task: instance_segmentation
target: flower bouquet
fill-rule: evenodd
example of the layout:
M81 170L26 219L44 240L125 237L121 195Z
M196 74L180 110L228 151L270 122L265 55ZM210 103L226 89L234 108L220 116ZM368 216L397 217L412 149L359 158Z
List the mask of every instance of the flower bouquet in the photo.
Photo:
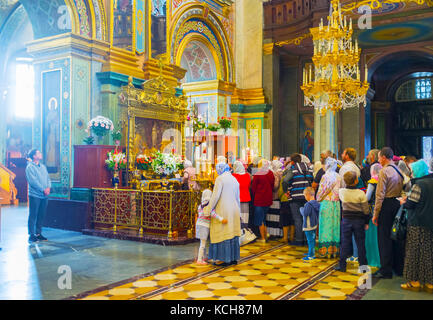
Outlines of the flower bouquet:
M218 124L209 124L206 129L210 131L215 132L219 130L220 129L220 125Z
M109 131L113 131L114 127L114 126L111 120L105 117L101 116L97 116L89 121L88 124L88 128L87 126L86 132L88 132L92 131L96 136L101 137L105 136Z
M116 146L119 146L120 145L120 141L122 137L122 135L120 131L121 130L117 130L117 131L111 133L112 137L115 142Z
M107 158L105 162L107 166L108 169L112 171L118 171L124 169L126 169L127 165L127 162L125 153L120 152L116 150L111 151L107 153Z
M137 169L146 171L151 169L152 167L153 158L146 155L138 155L136 158L136 165Z
M227 117L221 117L217 119L220 126L224 131L225 134L229 128L230 130L232 123L232 119Z
M172 175L180 170L182 164L183 168L182 158L178 156L173 154L166 153L162 153L158 151L153 155L153 160L151 166L155 174L164 176L168 176Z

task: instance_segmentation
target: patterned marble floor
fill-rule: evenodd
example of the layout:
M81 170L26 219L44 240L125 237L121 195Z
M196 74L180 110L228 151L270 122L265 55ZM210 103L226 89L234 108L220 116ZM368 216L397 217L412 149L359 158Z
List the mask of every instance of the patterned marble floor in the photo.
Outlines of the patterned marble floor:
M301 260L306 248L284 245L275 241L271 241L266 244L252 243L241 248L241 260L238 265L222 268L211 266L198 267L192 263L182 265L153 274L116 286L102 290L96 290L76 297L85 300L158 300L162 299L173 300L193 300L197 299L214 300L233 300L318 299L345 299L349 297L356 291L359 277L356 266L344 273L335 271L334 267L338 260L318 259L307 263Z

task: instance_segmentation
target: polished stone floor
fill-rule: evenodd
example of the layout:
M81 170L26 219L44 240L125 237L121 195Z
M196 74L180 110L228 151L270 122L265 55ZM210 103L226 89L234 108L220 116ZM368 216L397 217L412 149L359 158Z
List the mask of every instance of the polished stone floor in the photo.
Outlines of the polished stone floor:
M180 246L165 247L157 245L83 235L81 233L48 228L44 228L43 233L50 241L30 245L28 242L27 227L28 209L25 205L17 207L2 207L0 254L0 300L15 299L35 300L40 299L62 299L80 293L178 263L193 258L196 254L198 244L194 243ZM72 272L72 289L59 289L58 282L63 273L58 273L59 267L64 265L69 266Z
M270 299L286 296L291 299L345 299L355 292L356 274L342 273L327 271L321 279L317 278L325 269L331 267L336 261L317 261L311 266L305 265L300 259L307 248L282 246L277 242L261 247L257 244L250 244L243 248L241 254L246 260L237 266L228 268L220 272L194 267L190 263L197 253L198 243L176 246L165 246L88 236L75 232L45 228L43 233L50 241L28 245L27 224L28 208L24 206L2 208L0 254L0 300L19 299L33 300L44 299L57 300L73 296L97 299L190 299L198 295L197 298L233 298L235 290L243 292L235 294L237 298L264 298L263 292ZM362 298L368 300L433 300L433 295L423 292L418 293L405 291L399 288L402 278L378 281ZM59 289L58 280L62 275L58 271L60 266L69 266L72 272L71 289ZM164 271L159 271L152 275L147 274L170 266L177 266ZM155 294L163 288L164 294ZM299 291L298 285L307 287ZM107 290L103 286L109 286L112 290ZM253 279L245 279L245 274ZM184 286L185 278L189 284Z

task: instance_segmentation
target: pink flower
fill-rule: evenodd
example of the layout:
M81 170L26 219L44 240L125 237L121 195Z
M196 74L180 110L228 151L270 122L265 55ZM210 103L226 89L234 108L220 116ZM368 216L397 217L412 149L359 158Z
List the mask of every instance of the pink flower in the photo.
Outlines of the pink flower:
M99 126L99 123L95 123L94 125L95 127Z
M89 130L87 129L84 130L86 131L84 132L89 133Z
M105 123L104 125L102 122L101 127L105 128Z

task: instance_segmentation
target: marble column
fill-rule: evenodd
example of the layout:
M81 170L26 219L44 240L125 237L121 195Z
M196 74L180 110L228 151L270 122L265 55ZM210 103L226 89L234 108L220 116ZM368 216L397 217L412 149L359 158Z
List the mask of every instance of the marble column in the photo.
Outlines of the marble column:
M314 161L320 161L320 153L325 150L329 150L336 154L337 154L338 150L338 145L337 114L334 115L333 111L328 111L325 116L321 116L319 112L315 109L315 117L314 122L315 126L314 135Z

